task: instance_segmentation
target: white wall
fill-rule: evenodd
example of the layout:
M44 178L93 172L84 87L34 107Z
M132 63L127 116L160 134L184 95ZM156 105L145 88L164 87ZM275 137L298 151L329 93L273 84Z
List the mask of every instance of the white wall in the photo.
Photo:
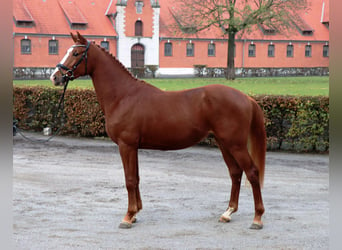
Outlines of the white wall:
M153 34L152 38L138 37L125 37L125 12L126 6L117 6L116 29L118 34L117 49L117 58L125 67L130 68L131 66L131 50L132 46L138 43L142 44L145 49L145 65L159 65L159 22L160 8L153 8L154 12L153 21Z

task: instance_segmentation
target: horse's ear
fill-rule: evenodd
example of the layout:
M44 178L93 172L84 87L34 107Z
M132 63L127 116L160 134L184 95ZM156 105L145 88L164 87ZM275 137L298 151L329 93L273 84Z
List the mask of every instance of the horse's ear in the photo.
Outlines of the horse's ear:
M87 40L77 31L77 33L78 41L82 44L87 44Z
M72 38L75 43L77 42L77 38L71 31L70 34Z

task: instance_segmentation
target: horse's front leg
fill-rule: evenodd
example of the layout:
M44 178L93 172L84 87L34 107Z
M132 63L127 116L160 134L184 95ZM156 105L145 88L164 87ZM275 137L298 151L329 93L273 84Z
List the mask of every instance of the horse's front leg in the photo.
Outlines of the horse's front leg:
M119 148L125 174L125 178L126 186L128 194L128 209L126 214L123 220L120 224L119 228L131 228L136 219L135 217L138 211L142 209L142 204L140 196L139 187L139 182L138 161L137 148L128 145L121 143L123 144L119 144Z

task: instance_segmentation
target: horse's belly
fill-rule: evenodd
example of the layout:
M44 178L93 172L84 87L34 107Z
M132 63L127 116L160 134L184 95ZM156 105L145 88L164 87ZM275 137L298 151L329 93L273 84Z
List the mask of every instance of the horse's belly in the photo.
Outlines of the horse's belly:
M161 133L155 133L143 135L141 138L139 148L149 149L172 150L183 149L194 145L199 142L207 135L207 131L202 130L182 131L176 130L178 131L166 131L166 130Z

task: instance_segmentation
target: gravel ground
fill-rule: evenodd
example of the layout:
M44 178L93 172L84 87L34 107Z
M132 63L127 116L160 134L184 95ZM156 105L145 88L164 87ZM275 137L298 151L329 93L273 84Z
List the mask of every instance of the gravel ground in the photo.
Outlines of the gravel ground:
M144 209L138 214L138 222L129 230L119 229L118 226L126 211L127 201L123 170L117 146L108 140L102 140L66 137L56 137L48 143L32 143L23 139L20 135L16 135L13 140L13 238L15 249L328 249L329 237L329 211L328 188L329 178L328 167L329 155L296 154L268 152L263 193L265 209L263 229L258 231L249 229L254 213L252 191L247 185L242 186L240 196L239 211L233 215L231 223L219 223L218 219L227 207L230 191L231 182L225 165L218 149L198 146L178 151L139 151L140 172L141 182L140 187ZM37 133L28 133L30 138L47 138Z

